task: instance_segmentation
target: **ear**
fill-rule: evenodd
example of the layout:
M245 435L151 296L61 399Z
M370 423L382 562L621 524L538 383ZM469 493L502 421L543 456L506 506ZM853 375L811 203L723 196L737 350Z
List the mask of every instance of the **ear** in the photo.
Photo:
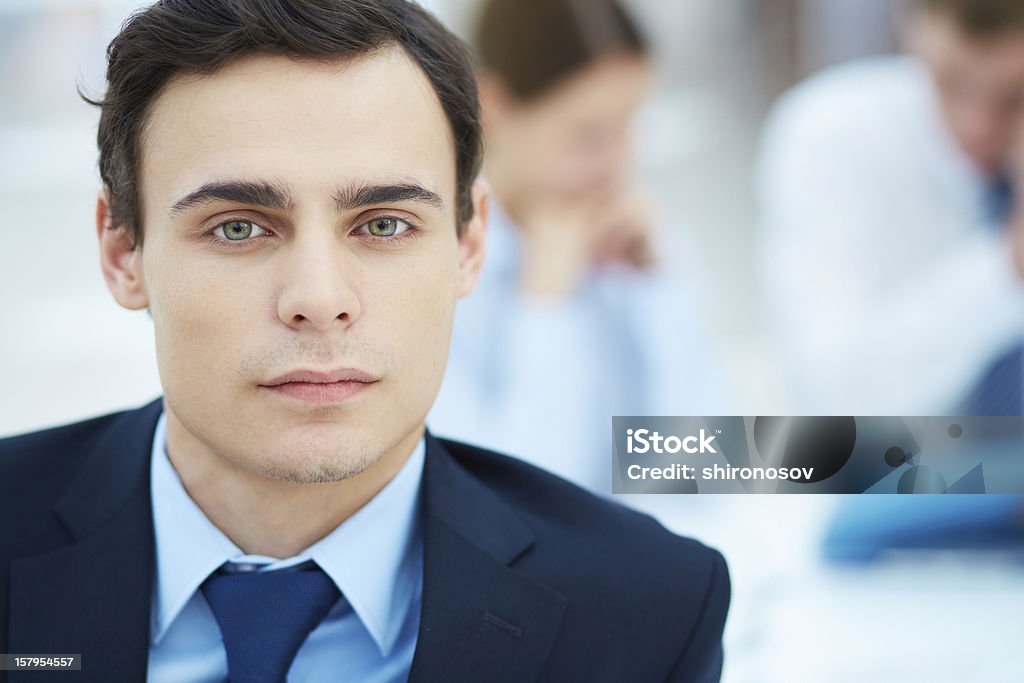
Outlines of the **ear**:
M141 247L132 248L127 231L123 226L114 226L112 218L109 191L105 188L99 194L97 201L96 216L97 235L99 240L101 269L108 288L116 301L122 306L131 310L138 310L147 308L149 304L143 275Z
M465 226L459 240L460 261L459 266L459 281L458 296L463 299L472 292L478 280L485 256L490 190L486 182L479 177L472 187L472 196L474 211L473 216Z

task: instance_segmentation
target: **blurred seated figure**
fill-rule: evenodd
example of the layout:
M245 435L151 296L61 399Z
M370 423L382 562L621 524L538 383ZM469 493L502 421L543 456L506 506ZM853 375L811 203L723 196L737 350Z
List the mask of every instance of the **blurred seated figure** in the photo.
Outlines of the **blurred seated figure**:
M814 413L1012 415L1022 415L1022 334L1024 330L1024 174L1013 167L1024 130L1024 3L1019 0L913 0L906 29L909 55L876 57L831 68L795 88L778 103L765 130L757 183L761 210L761 258L770 322L806 411Z
M974 495L933 495L869 495L850 497L839 509L825 539L824 552L827 559L844 563L863 563L878 560L890 551L931 549L960 550L1024 549L1024 500L1020 496L1004 494Z
M669 276L673 264L658 263L649 200L629 182L631 120L653 85L654 69L639 28L615 0L489 0L483 3L475 37L481 69L479 77L485 136L484 174L493 189L484 270L473 298L459 304L448 370L429 423L434 431L480 444L502 447L596 491L610 493L612 415L679 414L717 414L721 411L709 347L702 341L694 309L682 284Z

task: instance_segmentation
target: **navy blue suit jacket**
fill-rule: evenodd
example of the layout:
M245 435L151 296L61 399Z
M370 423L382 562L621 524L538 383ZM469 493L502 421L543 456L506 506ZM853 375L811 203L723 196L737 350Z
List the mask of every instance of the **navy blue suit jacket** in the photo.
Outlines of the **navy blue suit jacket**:
M730 595L728 574L722 555L694 541L673 535L651 518L603 500L541 470L506 456L427 435L424 471L424 583L421 621L410 682L579 682L718 681L722 663L721 639ZM0 441L0 654L82 654L82 672L8 672L7 681L145 681L155 558L149 480L151 446L161 404L159 399L145 407Z

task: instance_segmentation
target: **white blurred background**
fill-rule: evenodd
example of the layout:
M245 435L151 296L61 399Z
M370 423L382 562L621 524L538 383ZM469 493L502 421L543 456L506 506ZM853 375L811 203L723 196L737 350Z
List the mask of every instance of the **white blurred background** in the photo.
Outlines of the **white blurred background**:
M136 3L123 0L0 0L0 310L4 311L0 344L0 436L139 405L160 393L150 325L145 313L121 311L108 295L99 270L93 217L98 178L94 137L98 113L78 99L76 85L92 96L102 92L105 46ZM623 501L654 512L669 528L696 536L724 551L733 572L734 600L727 631L726 682L1024 681L1015 651L1024 640L1024 577L1019 568L979 567L952 557L854 572L829 569L820 561L820 538L836 501L826 496L732 496L682 500L648 495ZM657 46L662 73L660 89L637 126L641 173L658 197L667 227L690 240L705 254L712 304L707 310L716 345L724 352L740 414L787 414L788 390L762 329L753 264L754 224L751 175L760 123L770 103L783 90L820 66L852 57L896 49L891 20L897 3L881 0L634 0L631 4ZM435 0L428 4L460 32L470 25L475 3L471 0Z

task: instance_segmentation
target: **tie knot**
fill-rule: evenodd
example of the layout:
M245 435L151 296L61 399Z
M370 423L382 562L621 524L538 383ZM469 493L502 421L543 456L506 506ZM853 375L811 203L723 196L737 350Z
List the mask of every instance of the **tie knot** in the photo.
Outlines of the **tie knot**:
M284 681L293 659L310 632L320 623L341 595L332 581L313 561L295 567L267 572L230 572L226 565L207 578L201 588L220 627L228 662L228 678L233 683L280 683Z

